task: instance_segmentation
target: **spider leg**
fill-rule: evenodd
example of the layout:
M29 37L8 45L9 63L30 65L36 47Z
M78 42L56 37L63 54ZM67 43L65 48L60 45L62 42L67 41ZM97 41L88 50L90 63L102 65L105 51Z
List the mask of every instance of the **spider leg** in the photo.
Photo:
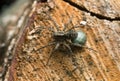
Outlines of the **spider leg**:
M52 42L38 49L37 50L37 51L46 47L56 44L56 42Z
M97 51L93 49L86 46L81 45L79 44L73 43L71 44L78 47L82 47L87 49L90 50L95 51L93 52L97 53Z
M81 67L78 66L78 64L76 58L72 51L71 47L67 44L64 44L69 50L71 54L72 60L72 61L76 67L76 68L71 71L72 72L73 72Z
M82 74L84 70L85 67L83 59L81 57L81 62L83 63L78 64L76 60L72 62L76 62L74 64L76 67L70 72L74 72L78 69L80 72L80 74ZM81 55L80 54L80 56L81 56Z
M82 71L82 67L80 67L76 60L74 56L71 58L75 61L72 61L76 64L73 64L77 67L71 71L73 72L76 71L78 69L80 72L81 74L83 70ZM71 43L71 45L79 47L81 47L94 51L95 53L99 53L97 51L93 49L86 46L80 45L81 44ZM82 58L81 59L82 63L84 64L84 62ZM81 54L80 56L82 57ZM86 66L82 66L84 67Z
M60 45L58 42L55 47L54 49L53 47L53 51L51 51L50 55L47 61L46 65L48 65L49 61L53 54L53 52L55 52L58 48Z
M54 33L55 32L53 27L49 27L48 30Z
M84 47L80 44L74 43L71 43L71 45L79 47Z
M53 22L56 27L57 31L60 31L59 28L58 24L56 22L51 16L51 15L47 13L47 14L49 17Z
M66 32L72 30L72 29L82 27L80 26L73 26L73 27L67 30Z
M77 67L76 68L71 71L73 72L77 70L77 69L81 72L79 73L83 73L84 69L82 69L85 68L85 65L83 65L83 68L80 66L79 66L77 62L75 60L76 63L75 64ZM93 49L86 46L80 45L81 44L71 43L73 45L78 47L82 47L87 49L90 50L94 51L95 53L99 53L97 51ZM82 58L81 59L82 63L84 64L84 62ZM81 55L80 54L80 56L81 56Z
M75 72L77 69L80 72L80 74L83 74L85 67L83 59L80 54L80 56L81 58L80 58L80 61L77 62L77 59L76 59L75 55L72 56L72 61L74 64L73 64L76 67L73 70L71 70L72 73ZM81 62L80 61L81 61ZM80 62L80 63L79 62Z
M68 44L64 43L64 44L68 49L70 52L70 54L73 54L72 50L70 46Z
M72 70L72 72L76 71L79 67L77 61L74 54L73 56L72 54L72 61L76 67L76 68Z
M95 53L99 53L97 51L93 49L86 46L83 46L89 50L91 50L95 52Z
M63 31L64 31L69 27L67 26L71 23L72 25L72 18L74 17L70 17L69 21L65 24L63 25L64 27Z

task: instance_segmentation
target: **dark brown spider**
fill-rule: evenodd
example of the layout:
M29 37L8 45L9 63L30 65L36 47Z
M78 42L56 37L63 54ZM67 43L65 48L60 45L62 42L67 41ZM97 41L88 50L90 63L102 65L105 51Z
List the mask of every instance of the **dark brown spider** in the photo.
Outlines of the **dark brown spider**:
M60 32L59 27L51 17L50 15L50 18L54 23L57 29L57 32L53 31L55 30L51 30L52 32L52 38L55 40L53 41L50 43L49 43L46 45L38 49L40 50L48 46L55 45L54 49L53 50L50 54L50 56L47 62L48 65L49 59L50 59L52 55L55 50L59 49L60 46L64 46L65 47L69 50L70 54L73 54L72 50L70 46L85 47L84 44L85 46L86 40L87 38L85 33L82 31L80 30L76 31L72 29L77 28L81 26L76 26L71 28L67 30L68 24L72 23L72 19L71 17L67 24L64 25L64 29L61 31Z

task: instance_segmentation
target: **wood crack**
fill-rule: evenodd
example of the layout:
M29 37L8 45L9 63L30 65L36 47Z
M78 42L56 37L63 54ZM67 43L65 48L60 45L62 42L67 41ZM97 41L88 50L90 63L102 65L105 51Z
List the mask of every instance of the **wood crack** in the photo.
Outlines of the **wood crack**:
M88 10L88 9L83 6L81 6L77 4L72 1L68 0L62 0L68 3L74 7L85 12L90 13L91 16L94 16L98 18L98 19L102 19L103 20L104 19L110 21L120 21L120 17L115 17L113 18L99 14Z

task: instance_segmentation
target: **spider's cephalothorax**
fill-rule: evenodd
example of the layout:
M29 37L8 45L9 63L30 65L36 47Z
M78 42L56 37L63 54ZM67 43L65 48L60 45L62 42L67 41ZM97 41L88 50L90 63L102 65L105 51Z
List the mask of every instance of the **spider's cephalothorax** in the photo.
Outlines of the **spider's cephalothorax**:
M59 32L54 32L53 35L54 40L57 42L62 42L68 40L70 40L76 38L77 34L76 32L70 32L72 31L67 32L61 31L57 31Z

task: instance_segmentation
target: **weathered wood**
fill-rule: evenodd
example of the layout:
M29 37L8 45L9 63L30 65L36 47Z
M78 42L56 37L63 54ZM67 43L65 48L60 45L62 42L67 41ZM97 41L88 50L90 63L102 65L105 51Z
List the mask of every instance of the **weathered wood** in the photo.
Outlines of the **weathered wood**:
M11 63L12 58L13 54L12 52L15 45L17 39L18 33L25 23L26 22L23 22L27 20L27 16L30 11L31 5L32 2L29 0L21 0L17 1L9 6L9 8L7 7L3 8L3 10L1 14L0 15L0 81L8 81L8 78L9 70L8 70Z
M15 49L14 52L15 55L11 65L9 81L119 81L120 77L120 55L119 57L120 51L120 29L119 25L120 21L112 21L98 18L90 15L90 12L86 12L78 9L72 6L66 2L61 0L56 0L46 3L37 3L32 11L31 11L29 20L26 27L22 33L22 34L19 39ZM46 45L52 41L50 28L51 29L52 27L55 31L59 31L57 30L57 25L59 26L59 30L61 30L65 27L63 25L67 23L70 19L71 17L72 19L72 23L70 23L67 29L77 25L84 24L84 25L78 28L75 28L75 30L81 30L85 32L87 36L87 41L86 46L93 49L97 51L97 52L85 48L81 49L78 48L73 50L75 58L66 54L64 54L64 52L59 51L55 51L49 62L48 66L46 63L50 55L50 52L53 50L54 46L50 46L43 49L39 50L39 48ZM86 5L86 4L94 2L95 1L83 1L83 0L79 3L75 2L79 5L81 6L81 2L88 10L92 10L92 12L98 13L105 16L109 16L111 14L105 10L104 10L102 6L100 12L98 8L94 11L93 7L100 7L97 5ZM108 4L95 2L95 3L101 5L108 6ZM105 8L110 10L111 9L110 5L109 7ZM117 16L113 14L114 15L109 17L117 17L118 15ZM117 6L114 12L118 13L116 11L118 7ZM82 23L83 21L87 23L86 24ZM104 11L105 15L104 15L102 11ZM76 68L78 68L74 71L72 71Z

